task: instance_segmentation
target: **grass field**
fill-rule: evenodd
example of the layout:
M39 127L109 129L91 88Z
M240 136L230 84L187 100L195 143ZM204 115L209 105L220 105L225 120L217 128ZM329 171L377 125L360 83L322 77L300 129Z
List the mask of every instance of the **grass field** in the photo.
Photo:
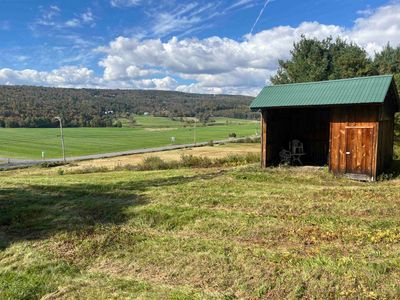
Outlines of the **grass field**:
M193 126L189 124L191 123L183 122L177 120L173 120L169 118L163 117L146 116L140 115L134 115L136 122L132 127L149 127L147 128L156 127L176 127ZM211 125L219 125L234 124L238 125L259 123L258 121L250 120L238 119L222 117L213 118L214 122L208 124ZM130 126L127 119L120 118L120 120L125 128ZM202 122L198 122L196 126L202 126ZM184 120L189 119L193 121L193 118L184 118Z
M141 116L138 120L138 126L134 128L66 128L64 131L67 156L75 156L128 150L163 146L171 144L171 136L176 138L176 144L192 143L194 138L193 127L183 127L183 123L166 118L146 117ZM45 158L56 158L61 156L60 146L59 129L54 128L38 129L19 128L15 129L0 128L0 157L25 158L40 159L42 151L45 151ZM197 142L204 141L227 139L229 134L233 132L239 137L254 135L259 129L259 124L252 121L244 121L240 120L235 122L224 119L219 125L209 126L199 126L196 130Z
M334 178L326 169L306 168L272 168L265 171L251 165L242 167L199 169L181 169L162 171L127 171L72 175L59 175L58 168L50 169L34 168L0 173L0 299L140 299L280 299L284 298L327 299L392 299L400 297L400 179L374 183L363 183Z

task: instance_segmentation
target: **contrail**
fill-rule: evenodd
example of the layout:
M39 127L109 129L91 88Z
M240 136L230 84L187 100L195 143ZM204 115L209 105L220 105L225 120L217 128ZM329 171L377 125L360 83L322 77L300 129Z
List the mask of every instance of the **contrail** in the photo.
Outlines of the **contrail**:
M266 7L270 1L271 0L266 0L266 1L257 18L254 24L251 29L250 34L252 34L254 29L262 15Z

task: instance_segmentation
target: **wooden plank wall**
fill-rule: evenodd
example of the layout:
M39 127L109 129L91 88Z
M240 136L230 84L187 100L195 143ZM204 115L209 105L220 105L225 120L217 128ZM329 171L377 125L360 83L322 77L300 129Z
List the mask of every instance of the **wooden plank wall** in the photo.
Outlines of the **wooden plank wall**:
M379 125L378 119L379 111L379 106L363 106L359 105L357 106L353 106L333 108L331 110L330 137L329 170L336 174L344 174L346 171L346 128L369 127L373 129L373 139L372 143L365 143L371 145L372 148L370 152L372 156L372 175L375 179L377 171L377 152Z
M266 168L267 166L267 143L266 145L267 139L267 113L264 109L261 113L261 166L262 168Z
M396 109L396 105L395 101L394 89L391 89L385 100L384 105L380 108L379 119L379 128L378 147L377 170L378 174L384 172L385 170L390 164L393 158L394 129L394 117Z

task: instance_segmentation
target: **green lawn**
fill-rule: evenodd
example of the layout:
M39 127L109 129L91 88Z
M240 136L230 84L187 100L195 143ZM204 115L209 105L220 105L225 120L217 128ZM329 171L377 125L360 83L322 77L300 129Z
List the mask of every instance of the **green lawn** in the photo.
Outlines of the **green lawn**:
M182 122L178 120L173 120L169 118L163 117L156 117L148 115L149 116L138 115L134 116L136 122L133 127L147 127L154 128L161 127L166 128L164 127L176 128L178 127L193 126L186 122ZM255 120L250 120L240 119L221 117L216 117L211 119L215 122L210 122L209 125L221 125L234 124L238 125L243 124L259 124L259 121ZM129 123L127 118L123 118L118 119L121 121L124 127L130 127ZM202 122L198 122L196 126L203 126ZM190 119L194 118L187 118ZM186 118L183 119L186 120Z
M183 122L172 120L169 118L161 117L147 116L139 115L135 115L134 119L135 118L136 122L135 126L150 127L181 127L185 125L188 125Z
M30 169L0 173L0 299L37 299L44 296L48 299L281 299L400 299L400 179L375 183L363 183L334 178L325 170L298 168L276 168L263 171L254 165L234 168L216 169L184 169L145 172L127 171L72 175L58 175L57 169Z
M150 120L148 124L140 119L140 124L144 124L143 127L133 128L67 128L64 130L66 150L66 156L73 156L120 151L169 145L171 144L171 136L176 138L176 144L193 143L193 127L177 127L167 128L170 122L176 122L165 118L160 118L161 120L154 121L155 117L142 117L147 120ZM47 158L55 158L61 156L60 146L59 129L55 128L21 128L14 129L0 128L0 157L23 158L27 158L40 159L42 150ZM197 142L223 139L227 139L229 133L235 132L238 137L253 135L259 130L259 124L246 121L241 124L229 124L203 127L199 126L196 130ZM153 128L156 124L158 128Z

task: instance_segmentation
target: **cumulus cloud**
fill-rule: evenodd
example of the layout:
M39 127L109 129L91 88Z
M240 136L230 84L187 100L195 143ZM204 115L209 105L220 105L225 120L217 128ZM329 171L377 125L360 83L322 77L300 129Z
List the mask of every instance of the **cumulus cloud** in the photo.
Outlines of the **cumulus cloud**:
M389 42L394 45L400 44L400 4L394 4L381 7L372 12L372 11L365 17L360 18L355 21L355 26L348 34L351 40L352 40L366 48L367 52L371 55L383 49L381 48Z
M34 85L58 87L85 88L107 88L130 89L147 89L170 90L175 90L178 86L178 82L173 78L169 76L149 79L129 79L121 81L115 80L111 81L95 75L93 70L84 67L66 66L50 71L39 71L30 69L20 70L13 70L8 68L0 69L0 84L5 85Z
M294 41L300 40L302 34L314 38L323 38L329 36L338 36L342 34L344 29L338 26L327 25L306 22L295 28L288 26L281 26L252 35L246 35L243 41L238 41L226 38L214 37L203 39L179 39L175 37L165 43L158 39L139 40L132 38L118 37L106 47L99 48L98 51L105 53L106 57L99 62L104 69L104 79L109 80L123 80L150 75L145 72L165 72L171 74L176 74L182 79L195 81L187 87L180 85L179 90L183 90L200 92L201 90L214 93L229 93L236 91L254 94L256 89L265 85L269 77L276 72L278 59L288 58Z
M86 68L81 68L74 66L67 66L47 72L28 69L18 71L6 68L0 70L0 84L16 84L56 86L84 86L93 83L94 75L93 71Z
M243 94L256 95L278 68L278 60L289 58L293 43L299 40L302 35L311 38L341 37L365 47L371 56L389 42L394 45L400 44L400 4L391 4L363 14L355 22L353 27L347 28L335 25L328 25L315 22L303 22L296 27L288 26L279 26L253 34L249 34L238 40L216 36L202 39L175 37L165 41L156 38L150 39L139 39L119 36L107 45L96 49L97 54L102 55L99 64L103 69L103 75L97 75L90 69L79 67L66 67L47 72L40 72L33 70L16 71L8 69L0 69L0 83L31 84L59 86L117 88L138 88L176 90L190 92ZM196 6L186 8L188 12L194 13ZM244 4L249 1L240 1L236 2ZM176 13L183 9L181 6Z
M276 72L278 60L289 58L293 43L299 40L302 35L311 38L323 39L330 36L343 38L355 42L366 49L371 56L389 42L395 45L400 43L400 12L400 5L393 4L381 7L365 16L356 20L353 28L346 28L335 25L327 25L316 22L303 22L298 27L280 26L254 34L248 34L240 41L227 38L213 37L202 39L179 39L175 37L163 43L160 39L139 40L134 38L118 37L107 46L97 49L107 55L99 64L104 67L104 78L111 80L123 80L130 77L147 76L146 70L158 69L170 74L175 74L186 81L190 79L193 83L177 86L178 90L187 91L219 93L234 92L253 94L268 82L268 78ZM135 72L128 72L134 67Z

